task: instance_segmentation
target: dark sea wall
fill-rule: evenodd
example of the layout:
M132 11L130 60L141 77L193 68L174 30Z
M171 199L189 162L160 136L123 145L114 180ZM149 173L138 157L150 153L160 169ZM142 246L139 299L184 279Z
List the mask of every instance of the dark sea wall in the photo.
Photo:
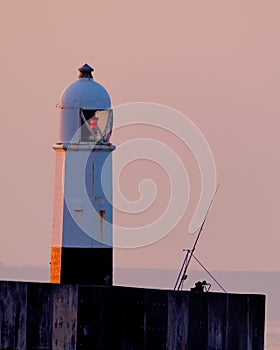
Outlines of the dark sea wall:
M149 349L153 350L164 349L212 350L216 349L225 350L264 350L264 340L265 296L249 294L201 293L196 292L147 289L123 287L81 286L75 285L61 285L42 283L11 282L1 281L0 286L0 349L35 350L88 350L92 349L111 350L140 350Z

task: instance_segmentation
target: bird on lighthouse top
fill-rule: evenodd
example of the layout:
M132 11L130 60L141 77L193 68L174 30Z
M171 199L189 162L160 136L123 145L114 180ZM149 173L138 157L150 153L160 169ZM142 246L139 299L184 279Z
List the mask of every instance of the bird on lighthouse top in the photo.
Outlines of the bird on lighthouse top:
M60 123L59 142L69 144L69 143L94 142L100 144L108 144L112 126L112 118L111 102L109 94L103 86L94 80L92 73L95 70L87 64L85 64L78 69L79 73L78 78L75 82L66 87L62 93L59 100L58 107L60 111Z

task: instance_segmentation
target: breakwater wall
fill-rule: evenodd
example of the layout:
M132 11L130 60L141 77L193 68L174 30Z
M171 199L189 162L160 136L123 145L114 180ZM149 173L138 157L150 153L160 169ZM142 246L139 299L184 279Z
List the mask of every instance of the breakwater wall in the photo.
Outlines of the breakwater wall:
M70 284L60 285L56 284L0 281L0 349L35 350L88 350L92 349L137 350L179 349L192 350L264 350L264 341L265 296L252 294L205 293L120 287L86 286Z

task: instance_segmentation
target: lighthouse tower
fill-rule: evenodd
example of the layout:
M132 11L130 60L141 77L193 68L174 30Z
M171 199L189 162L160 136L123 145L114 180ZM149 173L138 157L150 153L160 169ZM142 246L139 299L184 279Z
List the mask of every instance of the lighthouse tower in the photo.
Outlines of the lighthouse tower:
M105 88L94 80L92 75L93 69L86 64L79 69L78 79L63 91L58 105L60 123L59 140L53 147L56 153L55 174L54 203L50 282L55 283L68 283L106 285L112 285L112 164L111 160L112 152L115 148L110 142L113 120L110 98Z

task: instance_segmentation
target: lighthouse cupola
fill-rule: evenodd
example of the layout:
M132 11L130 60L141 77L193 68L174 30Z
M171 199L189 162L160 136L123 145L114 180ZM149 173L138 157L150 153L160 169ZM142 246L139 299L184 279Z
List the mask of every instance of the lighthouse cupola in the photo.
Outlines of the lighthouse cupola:
M78 69L79 73L77 81L71 84L63 90L58 106L60 118L59 142L64 143L96 142L100 144L109 142L110 135L112 127L112 114L110 96L104 87L95 81L92 74L94 69L87 64L85 64Z
M113 114L109 95L105 88L94 80L92 74L93 68L86 64L79 68L78 79L63 91L58 105L60 122L59 129L59 139L53 148L56 153L54 195L54 206L52 240L51 267L50 281L54 283L107 284L112 283L112 151L116 148L110 142L113 123Z

